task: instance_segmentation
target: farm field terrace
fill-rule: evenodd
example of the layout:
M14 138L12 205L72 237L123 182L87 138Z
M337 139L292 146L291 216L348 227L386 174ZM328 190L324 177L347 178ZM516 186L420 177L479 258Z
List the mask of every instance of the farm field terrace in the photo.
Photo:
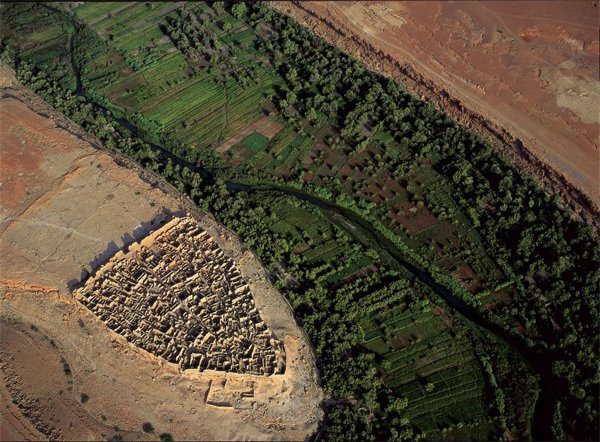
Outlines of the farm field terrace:
M461 319L446 311L429 289L416 281L412 275L401 267L390 265L373 249L352 239L345 228L330 219L325 212L276 192L263 191L244 195L237 195L228 209L218 209L223 222L241 235L247 245L256 249L266 266L279 276L279 285L290 301L301 323L314 345L322 365L324 384L333 397L344 397L348 393L348 385L354 385L354 394L364 397L364 405L377 411L377 400L391 404L385 409L374 412L379 416L359 416L353 427L343 428L338 421L330 422L329 436L353 434L368 435L364 427L382 425L386 419L405 437L413 437L419 434L437 438L450 437L457 431L463 431L463 436L475 438L495 438L501 430L500 419L494 405L494 392L480 359L480 349L475 345L476 335ZM367 368L366 361L374 361L382 375L380 379ZM259 240L267 236L273 240L268 246Z
M324 376L324 387L340 401L328 410L326 426L332 439L350 421L363 436L392 437L399 427L405 436L422 434L438 438L479 438L496 425L517 435L529 436L530 398L536 398L536 386L518 389L518 381L506 376L506 361L514 357L487 345L488 338L441 321L442 311L415 313L414 304L426 299L446 311L424 287L417 288L405 305L380 305L361 325L344 322L332 337L312 328L312 321L325 321L327 307L309 300L332 293L357 305L377 291L376 286L397 287L387 280L389 262L356 244L341 248L334 229L322 221L308 222L312 218L280 194L275 202L264 196L235 195L219 185L225 181L284 186L323 198L360 216L452 288L455 294L531 346L552 350L549 363L561 383L554 409L553 435L560 439L563 431L586 438L597 426L595 359L597 317L589 317L597 303L599 246L596 233L559 207L559 202L509 165L489 146L428 105L403 92L402 86L367 71L355 60L330 47L287 18L260 4L183 3L87 3L65 10L47 5L2 4L2 43L8 55L55 80L62 89L70 89L116 128L138 140L127 145L95 124L90 124L108 146L118 148L168 179L234 229L265 262L298 313L316 348L325 370L343 370L345 358L326 360L323 344L349 351L357 367L365 364L364 382L380 379L387 395L379 398L377 385L355 406L343 401L362 397L341 378ZM143 140L193 164L202 163L217 179L215 184L202 182L196 173L171 161L161 165ZM506 393L506 406L486 407L493 382ZM257 236L259 213L249 202L267 211L271 225ZM348 327L360 331L350 347L340 336ZM47 89L38 77L22 76L41 94ZM420 368L406 378L396 377L406 365ZM64 110L71 118L86 120L75 107ZM411 331L393 331L408 316ZM454 374L456 390L443 387ZM444 351L436 354L436 347L449 342Z

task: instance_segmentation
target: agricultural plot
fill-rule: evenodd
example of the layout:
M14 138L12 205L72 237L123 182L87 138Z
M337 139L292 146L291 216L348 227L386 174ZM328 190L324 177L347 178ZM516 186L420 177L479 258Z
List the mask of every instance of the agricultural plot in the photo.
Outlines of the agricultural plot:
M286 226L286 229L294 232L295 239L301 243L309 243L322 241L325 236L329 236L331 228L328 224L319 214L291 204L284 200L279 200L277 204L273 209L274 214L276 215L279 226Z
M259 152L259 151L263 150L269 140L264 136L256 132L254 132L243 139L241 143L249 150L253 153Z
M328 286L347 280L354 275L365 272L365 269L369 267L375 260L369 256L362 255L361 256L343 260L343 265L339 268L335 272L324 279L324 284ZM367 275L370 272L366 272Z
M298 134L291 126L285 126L282 130L273 137L265 147L265 152L258 156L245 158L252 165L260 169L264 168L278 175L289 172L290 167L305 158L308 153L314 146L313 141L308 137Z
M212 69L204 68L193 74L188 67L188 61L165 32L165 26L178 16L180 5L172 3L151 2L124 5L118 2L110 5L89 3L75 8L76 14L108 41L110 45L119 55L104 55L102 60L95 61L95 74L91 74L92 86L118 105L130 111L140 112L146 117L156 122L164 131L174 134L183 142L203 148L213 148L263 116L263 98L272 92L274 77L262 69L262 65L255 60L254 33L242 22L224 12L219 15L218 26L212 18L216 16L214 10L205 4L194 4L186 9L195 17L202 18L221 45L231 45L235 50L235 63L241 70L247 65L259 70L262 81L241 87L237 80L230 77L227 69L216 68ZM125 62L115 63L114 58L120 56ZM227 31L222 30L226 23L230 26Z
M277 167L283 170L287 169L300 160L303 159L312 148L313 144L311 139L304 136L298 135L281 151L276 155Z
M427 308L419 310L403 308L389 311L360 323L364 333L365 347L381 355L383 359L382 367L385 372L384 383L408 399L408 415L413 423L426 433L444 429L459 422L480 423L487 417L487 409L484 400L485 381L482 369L469 339L463 331L454 331Z
M216 148L216 152L220 154L222 158L236 157L236 149L234 148L232 152L229 152L232 147L237 145L237 151L245 152L243 141L251 136L256 137L261 140L260 145L260 149L251 149L252 156L245 156L246 160L261 153L270 139L271 139L282 129L282 125L278 122L276 118L269 116L265 116L239 131L233 136Z
M53 13L51 9L43 5L24 4L17 7L10 4L3 3L0 7L2 18L0 33L3 42L15 35L20 37L15 43L22 54L32 64L44 66L48 74L60 81L62 87L75 88L74 70L71 61L71 40L73 32L71 27L67 20Z
M99 34L111 41L117 49L127 53L145 48L161 39L161 44L174 48L169 39L163 39L164 35L159 26L167 17L172 16L178 5L158 2L136 3L96 3L92 2L83 4L75 9L77 16L92 25Z
M236 145L228 152L228 157L234 158L234 161L244 162L253 157L257 157L264 153L263 149L268 141L265 137L255 132L246 137L246 138Z
M320 213L306 210L306 208L291 205L282 200L273 208L276 218L273 223L273 231L281 235L286 235L290 237L290 242L301 252L297 253L299 261L308 269L312 270L315 277L323 287L339 287L345 283L350 281L349 277L359 274L366 276L375 270L369 267L375 262L374 258L366 254L364 249L356 244L349 244L346 238L336 231L330 222L325 219Z
M99 21L106 19L116 10L120 8L126 9L132 6L121 2L101 2L103 3L88 2L77 7L75 11L77 15L88 23L95 24Z
M327 261L333 258L338 255L340 251L338 243L335 240L331 239L323 242L317 245L307 249L303 254L304 257L308 262L316 260Z

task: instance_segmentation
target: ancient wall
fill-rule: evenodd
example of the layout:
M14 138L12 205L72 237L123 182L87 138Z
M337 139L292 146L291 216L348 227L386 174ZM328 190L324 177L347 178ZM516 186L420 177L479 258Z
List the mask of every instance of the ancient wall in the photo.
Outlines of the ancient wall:
M118 252L75 293L76 298L94 313L113 330L134 344L183 368L207 369L261 375L282 374L285 369L285 355L283 346L261 318L248 286L232 260L221 250L215 240L203 230L192 217L174 219L138 243L131 244L127 252Z

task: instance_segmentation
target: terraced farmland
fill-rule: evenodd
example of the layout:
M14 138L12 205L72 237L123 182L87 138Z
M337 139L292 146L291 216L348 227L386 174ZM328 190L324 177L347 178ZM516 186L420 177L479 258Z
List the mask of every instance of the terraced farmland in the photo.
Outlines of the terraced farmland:
M392 310L362 323L365 334L365 346L383 356L384 382L408 399L409 406L407 414L415 424L428 432L460 422L478 422L486 416L487 412L484 400L485 381L481 371L481 367L469 339L463 331L449 328L440 317L433 314L430 308L419 311L408 309L402 312Z

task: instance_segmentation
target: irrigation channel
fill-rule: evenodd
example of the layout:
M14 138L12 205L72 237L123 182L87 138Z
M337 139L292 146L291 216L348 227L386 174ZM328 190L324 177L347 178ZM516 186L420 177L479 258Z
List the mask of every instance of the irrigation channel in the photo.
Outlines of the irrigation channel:
M516 350L538 375L540 393L537 400L533 418L532 435L535 440L552 440L554 437L550 429L555 405L560 396L560 391L565 388L563 381L555 376L551 370L552 362L559 357L552 352L540 346L529 347L519 338L485 317L476 309L452 293L448 288L437 282L428 271L411 262L399 248L370 226L368 222L352 212L315 196L291 188L269 184L247 184L228 181L225 187L232 192L280 192L308 203L322 210L330 220L344 230L353 239L374 249L393 264L405 269L438 295L443 298L447 305L463 317L468 325L476 331L484 330L492 334L497 340ZM162 156L181 166L201 174L206 183L211 184L215 182L213 174L202 166L188 162L170 152L161 146L145 140L148 144ZM79 70L71 48L70 63L76 77L76 93L84 96ZM138 128L126 119L115 115L116 120L134 134L139 134ZM76 33L81 24L71 14L66 14ZM109 112L103 105L93 103L97 108ZM60 12L55 7L45 5L52 12ZM71 47L73 35L70 35L69 43Z
M517 352L537 375L539 380L539 394L535 407L531 429L533 440L553 440L554 436L551 430L551 426L555 405L565 387L564 381L555 376L551 369L553 361L557 360L559 355L552 351L539 345L530 347L523 340L487 318L475 308L453 294L451 290L436 281L430 273L408 259L400 249L375 229L364 219L347 209L338 206L328 201L307 193L288 187L269 183L261 184L251 184L229 181L225 181L227 191L252 193L267 192L279 192L306 202L322 210L330 221L340 227L353 239L376 250L380 255L386 257L391 264L406 270L443 299L449 307L465 319L468 326L478 333L485 331L491 334L497 342L508 346ZM159 145L145 141L164 158L201 175L207 184L214 184L216 181L213 173L202 165L190 163ZM138 133L137 127L124 118L118 118L119 122L134 134Z
M391 264L406 270L443 299L449 307L463 317L468 326L478 333L483 330L491 334L500 345L504 344L516 351L533 371L538 375L540 392L536 404L531 429L534 440L554 440L551 425L555 405L565 384L551 372L552 362L558 358L549 350L540 346L529 347L523 340L485 317L478 310L455 295L446 287L436 281L429 272L409 260L399 248L370 225L367 221L351 211L315 196L292 188L269 183L263 184L251 184L229 181L225 181L226 189L231 192L259 193L264 192L279 192L306 202L320 209L330 221L344 230L350 237L368 247L375 249L381 256L386 257ZM201 174L206 183L215 184L214 175L207 169L197 164L193 164L186 161L157 145L151 145L163 155L181 166ZM131 128L131 124L127 122L126 125Z

